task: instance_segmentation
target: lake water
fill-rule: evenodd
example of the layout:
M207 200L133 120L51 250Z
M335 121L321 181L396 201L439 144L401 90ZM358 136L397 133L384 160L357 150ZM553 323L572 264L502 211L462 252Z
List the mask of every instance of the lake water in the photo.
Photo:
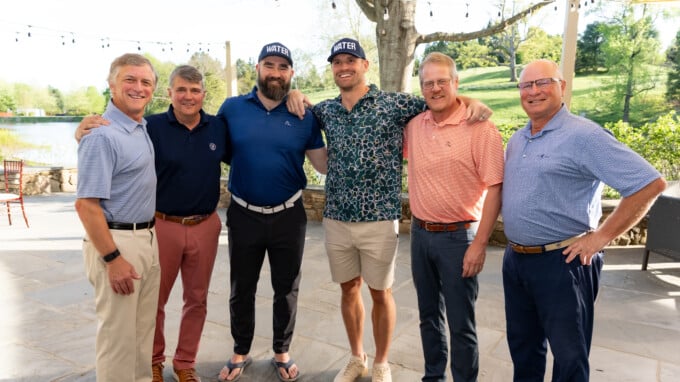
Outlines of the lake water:
M8 130L12 132L22 141L38 147L18 151L11 154L14 157L50 166L73 168L77 168L77 144L74 138L74 133L78 125L78 122L51 122L47 123L22 123L14 124L0 123L0 129ZM5 156L9 153L3 153Z

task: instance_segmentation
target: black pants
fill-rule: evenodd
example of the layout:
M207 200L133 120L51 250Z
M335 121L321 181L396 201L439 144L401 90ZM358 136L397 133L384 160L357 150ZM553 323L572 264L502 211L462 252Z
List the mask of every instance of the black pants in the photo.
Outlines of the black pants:
M243 355L248 354L253 341L255 324L255 297L260 273L266 252L268 256L271 273L271 281L274 293L273 310L273 349L275 353L284 353L288 351L292 339L295 323L302 260L307 219L302 200L298 198L293 207L274 214L263 214L249 210L232 201L227 211L227 220L229 247L231 288L230 301L231 332L234 340L234 353Z

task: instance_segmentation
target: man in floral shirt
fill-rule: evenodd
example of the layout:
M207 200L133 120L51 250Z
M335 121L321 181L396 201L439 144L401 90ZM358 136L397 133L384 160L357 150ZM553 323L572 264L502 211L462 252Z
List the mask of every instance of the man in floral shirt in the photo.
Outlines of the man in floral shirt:
M398 240L398 221L401 215L401 182L403 131L407 121L426 109L424 100L411 94L380 91L375 85L368 85L365 76L369 65L363 49L355 39L343 38L334 44L328 57L340 96L322 102L312 108L326 134L328 151L328 172L326 180L326 203L323 222L326 236L326 247L333 281L340 283L342 291L341 309L352 353L347 364L335 377L335 382L351 382L368 373L367 358L363 346L364 305L361 296L362 279L368 284L373 302L373 309L371 313L376 351L373 367L372 382L392 381L388 361L388 352L396 320L396 307L391 293ZM475 120L490 115L490 110L479 103L474 103L471 112Z

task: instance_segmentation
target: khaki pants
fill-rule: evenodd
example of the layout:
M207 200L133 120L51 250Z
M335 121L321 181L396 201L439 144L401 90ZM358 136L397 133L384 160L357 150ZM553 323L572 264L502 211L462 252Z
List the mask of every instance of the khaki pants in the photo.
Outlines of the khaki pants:
M105 263L88 238L84 240L83 247L86 275L94 287L96 311L98 322L96 345L96 370L97 382L117 382L122 381L147 382L152 380L151 362L160 277L160 271L157 242L154 228L135 230L110 230L114 240L124 259L131 263L142 279L134 280L134 293L129 295L115 294L110 285Z

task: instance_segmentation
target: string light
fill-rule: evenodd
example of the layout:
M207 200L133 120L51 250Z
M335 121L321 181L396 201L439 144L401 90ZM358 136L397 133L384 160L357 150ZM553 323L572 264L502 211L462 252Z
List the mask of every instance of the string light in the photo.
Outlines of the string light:
M429 16L432 17L433 17L433 14L431 2L428 1L427 4L428 2L429 12Z
M34 25L17 24L17 30L15 31L15 43L22 43L22 36L33 39L49 39L65 47L68 41L73 45L89 41L94 43L97 48L106 49L111 47L112 39L108 37L80 35L76 37L77 32L48 28ZM134 44L131 48L141 52L142 51L149 48L149 45L157 46L159 51L165 52L167 51L174 52L173 46L173 42L146 41L136 40L114 39L113 41L128 44ZM210 52L213 45L218 44L224 48L223 42L200 42L187 42L187 53L191 53L191 47L196 48L201 52ZM4 20L0 20L1 24L13 24Z
M469 16L469 3L466 3L466 12L465 17L468 18Z
M389 19L389 15L388 8L384 8L384 13L383 18L384 20L388 20Z
M332 1L332 9L336 9L336 5L335 1Z

